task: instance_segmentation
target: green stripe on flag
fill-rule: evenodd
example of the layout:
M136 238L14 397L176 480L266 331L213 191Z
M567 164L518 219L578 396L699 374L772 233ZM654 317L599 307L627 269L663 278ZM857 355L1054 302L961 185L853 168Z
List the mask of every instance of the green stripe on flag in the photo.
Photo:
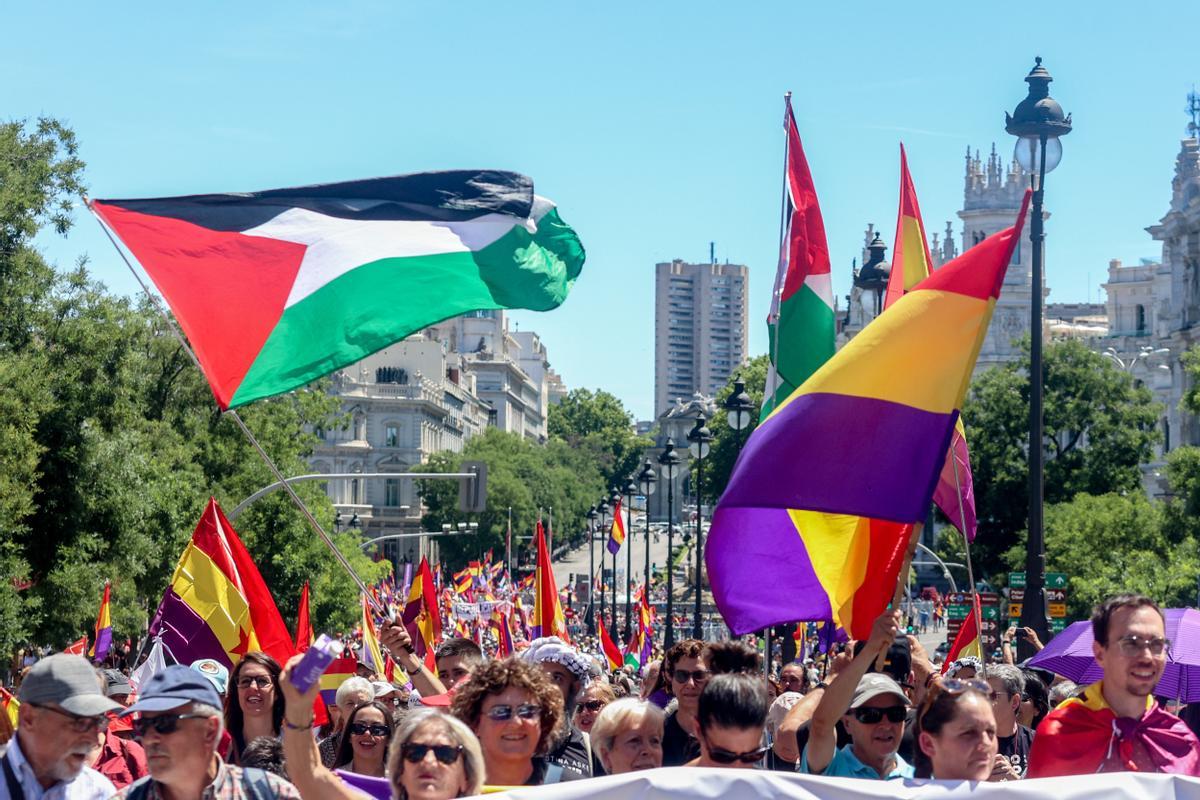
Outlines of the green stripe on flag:
M585 254L576 234L552 209L537 221L537 233L533 234L519 224L498 240L475 252L444 253L418 257L381 259L358 267L342 275L285 310L230 402L232 408L295 388L363 358L427 326L472 310L516 308L547 311L563 303L582 267Z
M833 309L806 284L779 305L778 336L773 326L769 324L769 343L772 363L778 375L778 384L773 397L764 402L762 413L763 419L779 403L787 397L835 353L835 329Z

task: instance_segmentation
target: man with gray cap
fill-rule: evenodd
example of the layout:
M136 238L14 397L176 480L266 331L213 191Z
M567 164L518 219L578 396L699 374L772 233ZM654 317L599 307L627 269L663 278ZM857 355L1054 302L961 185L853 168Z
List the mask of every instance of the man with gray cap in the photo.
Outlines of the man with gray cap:
M128 787L118 796L123 800L278 800L299 800L299 793L293 785L279 777L259 769L243 768L225 764L216 753L223 727L220 696L208 678L195 669L182 665L172 665L157 673L142 687L138 701L122 712L122 716L137 714L132 724L134 735L142 742L151 774Z
M887 653L900 629L900 611L884 611L875 622L866 645L827 687L813 715L808 742L802 754L799 771L833 777L851 777L873 779L913 778L915 770L897 753L904 730L909 701L902 687L887 674L866 672L877 657ZM839 718L852 738L851 744L838 748L836 729Z
M559 728L552 736L546 762L562 767L562 780L573 780L593 777L589 740L573 724L575 706L579 692L588 686L591 680L588 659L557 636L535 638L519 657L530 663L539 665L562 694L564 702L564 714Z
M108 724L107 713L121 707L103 695L97 673L82 656L59 653L36 662L22 682L18 695L20 703L17 730L0 759L4 780L0 785L0 800L106 800L117 791L109 780L88 766L98 748Z

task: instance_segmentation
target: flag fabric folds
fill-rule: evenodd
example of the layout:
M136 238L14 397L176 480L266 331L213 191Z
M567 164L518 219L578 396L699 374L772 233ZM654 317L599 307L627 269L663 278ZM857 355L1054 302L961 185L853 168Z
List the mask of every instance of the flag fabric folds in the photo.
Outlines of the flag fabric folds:
M510 172L484 170L424 173L256 192L92 201L90 207L127 246L165 298L193 348L222 410L293 389L356 361L428 325L467 311L498 308L553 309L563 302L582 268L585 253L574 231L562 221L552 203L534 194L532 179Z
M410 634L414 650L418 656L432 663L433 654L442 636L440 613L432 573L427 561L423 556L412 582L406 604L402 614L402 620Z
M215 500L211 497L184 551L149 628L150 636L161 636L164 645L176 662L186 664L202 658L212 658L232 669L246 652L258 650L269 654L282 664L294 653L293 642L266 584L242 542Z
M343 655L343 657L333 660L319 679L320 688L319 693L323 702L328 705L334 705L337 690L345 680L357 674L357 659L353 657L347 657Z
M945 674L953 662L960 658L971 656L982 660L983 656L980 635L978 625L980 597L976 594L970 611L966 619L964 619L952 645L941 667L941 673Z
M834 309L828 245L815 187L801 143L789 95L785 103L785 139L786 157L782 241L768 324L770 363L766 384L768 393L775 387L773 395L764 398L762 413L763 419L814 371L834 354Z
M63 649L64 653L83 656L88 650L88 637L86 634Z
M640 591L637 604L638 612L638 627L634 635L626 645L624 652L624 663L630 664L636 669L649 662L653 647L652 612L648 602L645 584Z
M626 536L624 519L621 515L622 506L620 498L615 503L613 510L613 519L610 531L610 536L607 545L607 549L611 554L616 555L620 550L625 540Z
M623 659L621 651L612 639L603 623L603 619L597 619L597 625L602 648L604 654L608 663L609 670L614 671L620 669L623 663Z
M366 595L361 594L361 630L362 652L361 657L364 663L369 664L376 673L382 676L386 674L386 666L379 643L379 638L371 614L371 605Z
M20 703L16 696L2 687L0 687L0 715L4 716L13 731L17 728Z
M111 614L110 610L111 588L110 582L106 579L103 591L102 598L94 629L94 635L92 647L89 651L89 655L95 663L101 663L107 658L112 642Z
M536 565L534 585L534 610L529 632L531 639L546 636L558 636L566 641L570 640L551 565L550 558L541 522L536 525Z
M295 645L295 652L300 653L306 651L315 639L310 619L309 599L310 586L307 580L303 587L298 609Z
M914 185L908 169L906 153L902 143L900 148L901 178L900 197L892 266L883 307L887 308L932 272L932 262ZM934 502L956 528L972 542L977 528L973 490L973 482L965 431L961 417L956 422L949 450L933 496Z
M130 673L130 683L135 692L140 692L142 687L146 685L153 676L166 668L167 664L161 637L156 636L145 661Z
M861 589L891 594L906 538L890 526L915 523L924 519L993 308L1025 218L1027 195L1013 227L991 236L923 281L882 314L773 410L749 437L715 512L705 555L717 605L736 635L795 620L833 620L849 631L862 631L871 621L857 618L849 627L839 615L860 602ZM774 584L791 586L786 600L756 590ZM890 577L877 569L879 564L895 565ZM845 522L837 514L861 518Z

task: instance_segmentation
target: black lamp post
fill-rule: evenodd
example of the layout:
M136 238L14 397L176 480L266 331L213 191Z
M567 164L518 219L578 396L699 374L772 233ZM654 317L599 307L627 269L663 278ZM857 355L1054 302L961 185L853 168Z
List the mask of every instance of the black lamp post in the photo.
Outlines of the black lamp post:
M618 611L617 588L617 555L620 549L618 545L617 551L612 552L612 573L613 577L612 592L612 600L610 612L609 628L610 634L615 635L618 629ZM616 517L619 513L621 497L618 487L613 487L611 491L610 503L613 510L613 524L617 523Z
M630 640L632 625L632 510L633 499L638 489L637 485L631 478L624 489L627 516L626 523L626 540L624 544L626 552L626 586L624 639L627 644Z
M727 414L727 422L730 428L736 432L736 439L737 449L739 453L743 443L744 436L742 432L750 425L754 408L751 400L745 389L745 382L737 374L734 381L734 389L723 404Z
M709 454L713 437L707 425L705 415L699 414L692 429L688 434L689 450L697 465L695 539L696 539L695 562L695 603L693 633L693 638L702 639L702 566L703 536L702 525L703 487L703 461Z
M600 515L601 535L597 538L602 542L606 541L607 537L606 528L607 522L606 518L610 510L610 508L606 500L602 500L598 507L598 511ZM600 587L600 619L602 623L605 615L605 606L606 598L604 588L604 550L602 549L600 555L601 564Z
M646 536L644 589L647 604L650 602L649 591L651 560L650 556L651 542L651 536L649 506L649 498L654 493L657 478L651 461L647 458L638 477L639 483L642 493L646 498L646 512L645 516L646 530Z
M667 622L664 638L664 649L669 649L674 643L673 608L673 572L671 561L673 542L673 489L681 458L675 451L674 439L669 437L663 452L658 458L661 474L667 484L668 500L668 550L666 558L667 584L666 616Z
M594 607L595 603L595 559L594 546L596 537L595 532L596 521L599 515L595 506L592 506L586 514L588 521L589 569L588 604L587 608L586 623L589 631L592 636L596 635Z
M883 259L887 248L877 232L875 236L868 246L868 260L854 275L854 285L861 289L860 299L865 313L870 313L872 319L879 316L890 275L891 266Z
M1042 359L1043 253L1044 234L1043 203L1045 175L1058 165L1062 154L1059 138L1071 131L1071 119L1049 95L1048 85L1053 79L1037 57L1033 68L1025 79L1029 86L1027 96L1006 119L1006 132L1018 137L1013 156L1023 168L1030 173L1033 192L1030 224L1032 284L1029 437L1029 503L1025 598L1022 611L1022 625L1032 628L1044 642L1048 638L1044 591L1045 573L1045 554L1043 522L1043 392L1044 372Z

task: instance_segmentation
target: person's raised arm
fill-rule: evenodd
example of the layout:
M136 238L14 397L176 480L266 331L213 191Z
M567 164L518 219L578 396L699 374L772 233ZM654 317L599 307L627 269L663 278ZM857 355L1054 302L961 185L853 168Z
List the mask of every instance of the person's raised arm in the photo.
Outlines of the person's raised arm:
M384 622L381 630L380 639L382 645L408 674L416 690L424 697L444 694L447 690L437 676L428 669L413 650L411 636L401 621Z
M824 774L836 752L836 724L848 709L860 680L866 674L877 657L886 653L900 631L900 609L886 611L874 622L870 637L860 653L829 683L813 714L807 751L807 769L812 774Z
M301 653L288 660L280 677L279 686L285 700L285 711L282 732L283 752L290 782L298 789L304 800L362 800L362 796L347 786L331 771L322 765L317 745L313 737L314 706L320 686L317 680L307 692L300 693L291 682L291 673L303 657Z

